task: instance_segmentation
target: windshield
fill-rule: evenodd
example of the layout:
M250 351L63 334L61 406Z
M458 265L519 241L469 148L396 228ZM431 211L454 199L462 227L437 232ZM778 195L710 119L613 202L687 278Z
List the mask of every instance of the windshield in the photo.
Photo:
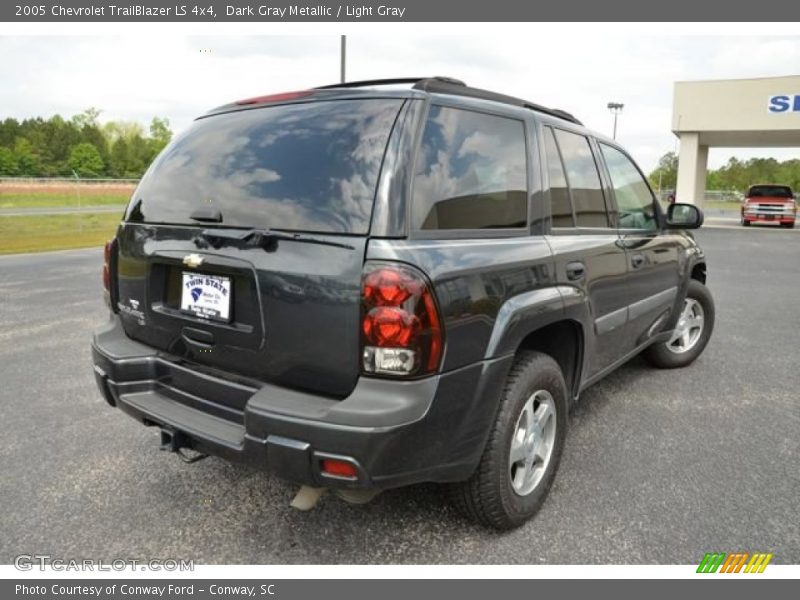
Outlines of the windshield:
M128 221L155 223L198 224L189 216L198 209L217 209L225 226L357 234L367 234L380 167L389 136L403 100L395 99L366 99L329 101L284 105L235 112L201 119L167 148L146 173L135 192L125 216Z
M763 197L775 197L791 199L793 196L791 189L786 186L766 186L755 186L751 187L748 193L748 197L752 198Z

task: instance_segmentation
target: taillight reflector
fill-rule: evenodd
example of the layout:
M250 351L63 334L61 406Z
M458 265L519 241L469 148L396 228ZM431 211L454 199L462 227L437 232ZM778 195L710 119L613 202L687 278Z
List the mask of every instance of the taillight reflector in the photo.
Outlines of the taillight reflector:
M346 461L334 459L322 459L320 467L322 472L329 475L354 479L358 477L358 472L356 466L352 463Z

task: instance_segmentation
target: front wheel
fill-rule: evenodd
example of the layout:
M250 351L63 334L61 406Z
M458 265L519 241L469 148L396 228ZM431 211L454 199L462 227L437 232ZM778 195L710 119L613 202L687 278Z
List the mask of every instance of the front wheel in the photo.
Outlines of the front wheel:
M679 368L691 364L703 351L709 340L713 330L715 318L715 310L713 298L707 287L697 280L691 279L689 285L680 316L672 335L668 341L652 345L644 351L643 355L650 364L659 368Z
M511 529L524 523L537 512L545 500L553 481L563 449L567 426L567 388L559 365L550 357L539 352L525 351L518 356L507 378L496 419L477 469L468 481L451 485L451 498L460 511L473 520L499 530Z
M788 222L782 223L781 224L782 227L791 229L795 227L795 223L793 220L792 222Z

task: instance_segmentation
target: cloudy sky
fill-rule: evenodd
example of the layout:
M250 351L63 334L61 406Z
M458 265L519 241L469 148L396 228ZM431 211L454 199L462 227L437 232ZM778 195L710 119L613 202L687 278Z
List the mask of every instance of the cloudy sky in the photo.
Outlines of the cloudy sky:
M594 35L557 27L532 27L528 36L504 34L496 27L485 35L348 35L348 79L436 75L446 75L463 79L469 84L527 98L532 101L569 110L591 128L610 135L612 119L605 105L610 101L624 102L618 136L647 171L653 168L659 156L675 148L675 137L669 132L673 81L683 80L774 76L800 73L800 37L700 36L607 34L600 23ZM102 109L101 120L121 119L148 122L154 116L166 116L176 131L186 128L193 118L209 108L235 99L337 82L339 35L299 36L202 36L147 34L99 37L0 36L0 117L69 116L91 106ZM709 166L717 167L732 155L790 157L800 154L796 149L774 150L712 149Z

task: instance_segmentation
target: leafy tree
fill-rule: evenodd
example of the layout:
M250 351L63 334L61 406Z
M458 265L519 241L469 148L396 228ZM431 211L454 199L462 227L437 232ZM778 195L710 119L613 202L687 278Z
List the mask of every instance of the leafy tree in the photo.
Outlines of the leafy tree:
M18 164L15 156L12 150L3 146L0 146L0 176L14 176L18 174Z
M707 175L706 188L710 190L730 190L742 193L751 185L759 183L774 183L788 185L796 190L800 190L800 159L792 159L780 162L772 158L757 158L742 160L732 157L721 168L709 171ZM660 159L656 168L649 176L652 185L657 188L660 177L662 189L674 189L677 177L677 156L673 153L667 153Z
M40 157L33 145L26 137L18 137L15 141L13 152L18 168L18 172L19 176L34 177L41 175L41 168Z
M81 113L72 117L71 122L79 129L83 129L87 127L98 127L98 119L102 111L93 107L91 107L86 109Z
M124 138L119 138L113 144L110 157L111 163L111 174L115 177L126 177L126 174L130 172L129 168L131 164L130 149Z
M659 189L675 189L677 181L678 157L674 152L669 152L660 158L656 168L649 176L650 181L654 188Z
M154 117L147 130L141 123L125 121L100 122L101 111L96 108L88 108L82 112L67 119L57 115L46 119L38 117L21 120L6 118L0 121L0 147L4 147L2 173L23 176L70 176L76 160L81 167L83 177L98 176L140 177L151 161L171 139L172 133L167 118ZM100 156L103 165L98 169L96 161L90 159L86 149L79 151L77 156L73 156L76 147L82 144L91 144ZM123 141L112 158L113 149L119 140Z
M92 143L84 142L75 146L71 149L67 165L81 177L98 177L103 171L104 163L97 148Z

